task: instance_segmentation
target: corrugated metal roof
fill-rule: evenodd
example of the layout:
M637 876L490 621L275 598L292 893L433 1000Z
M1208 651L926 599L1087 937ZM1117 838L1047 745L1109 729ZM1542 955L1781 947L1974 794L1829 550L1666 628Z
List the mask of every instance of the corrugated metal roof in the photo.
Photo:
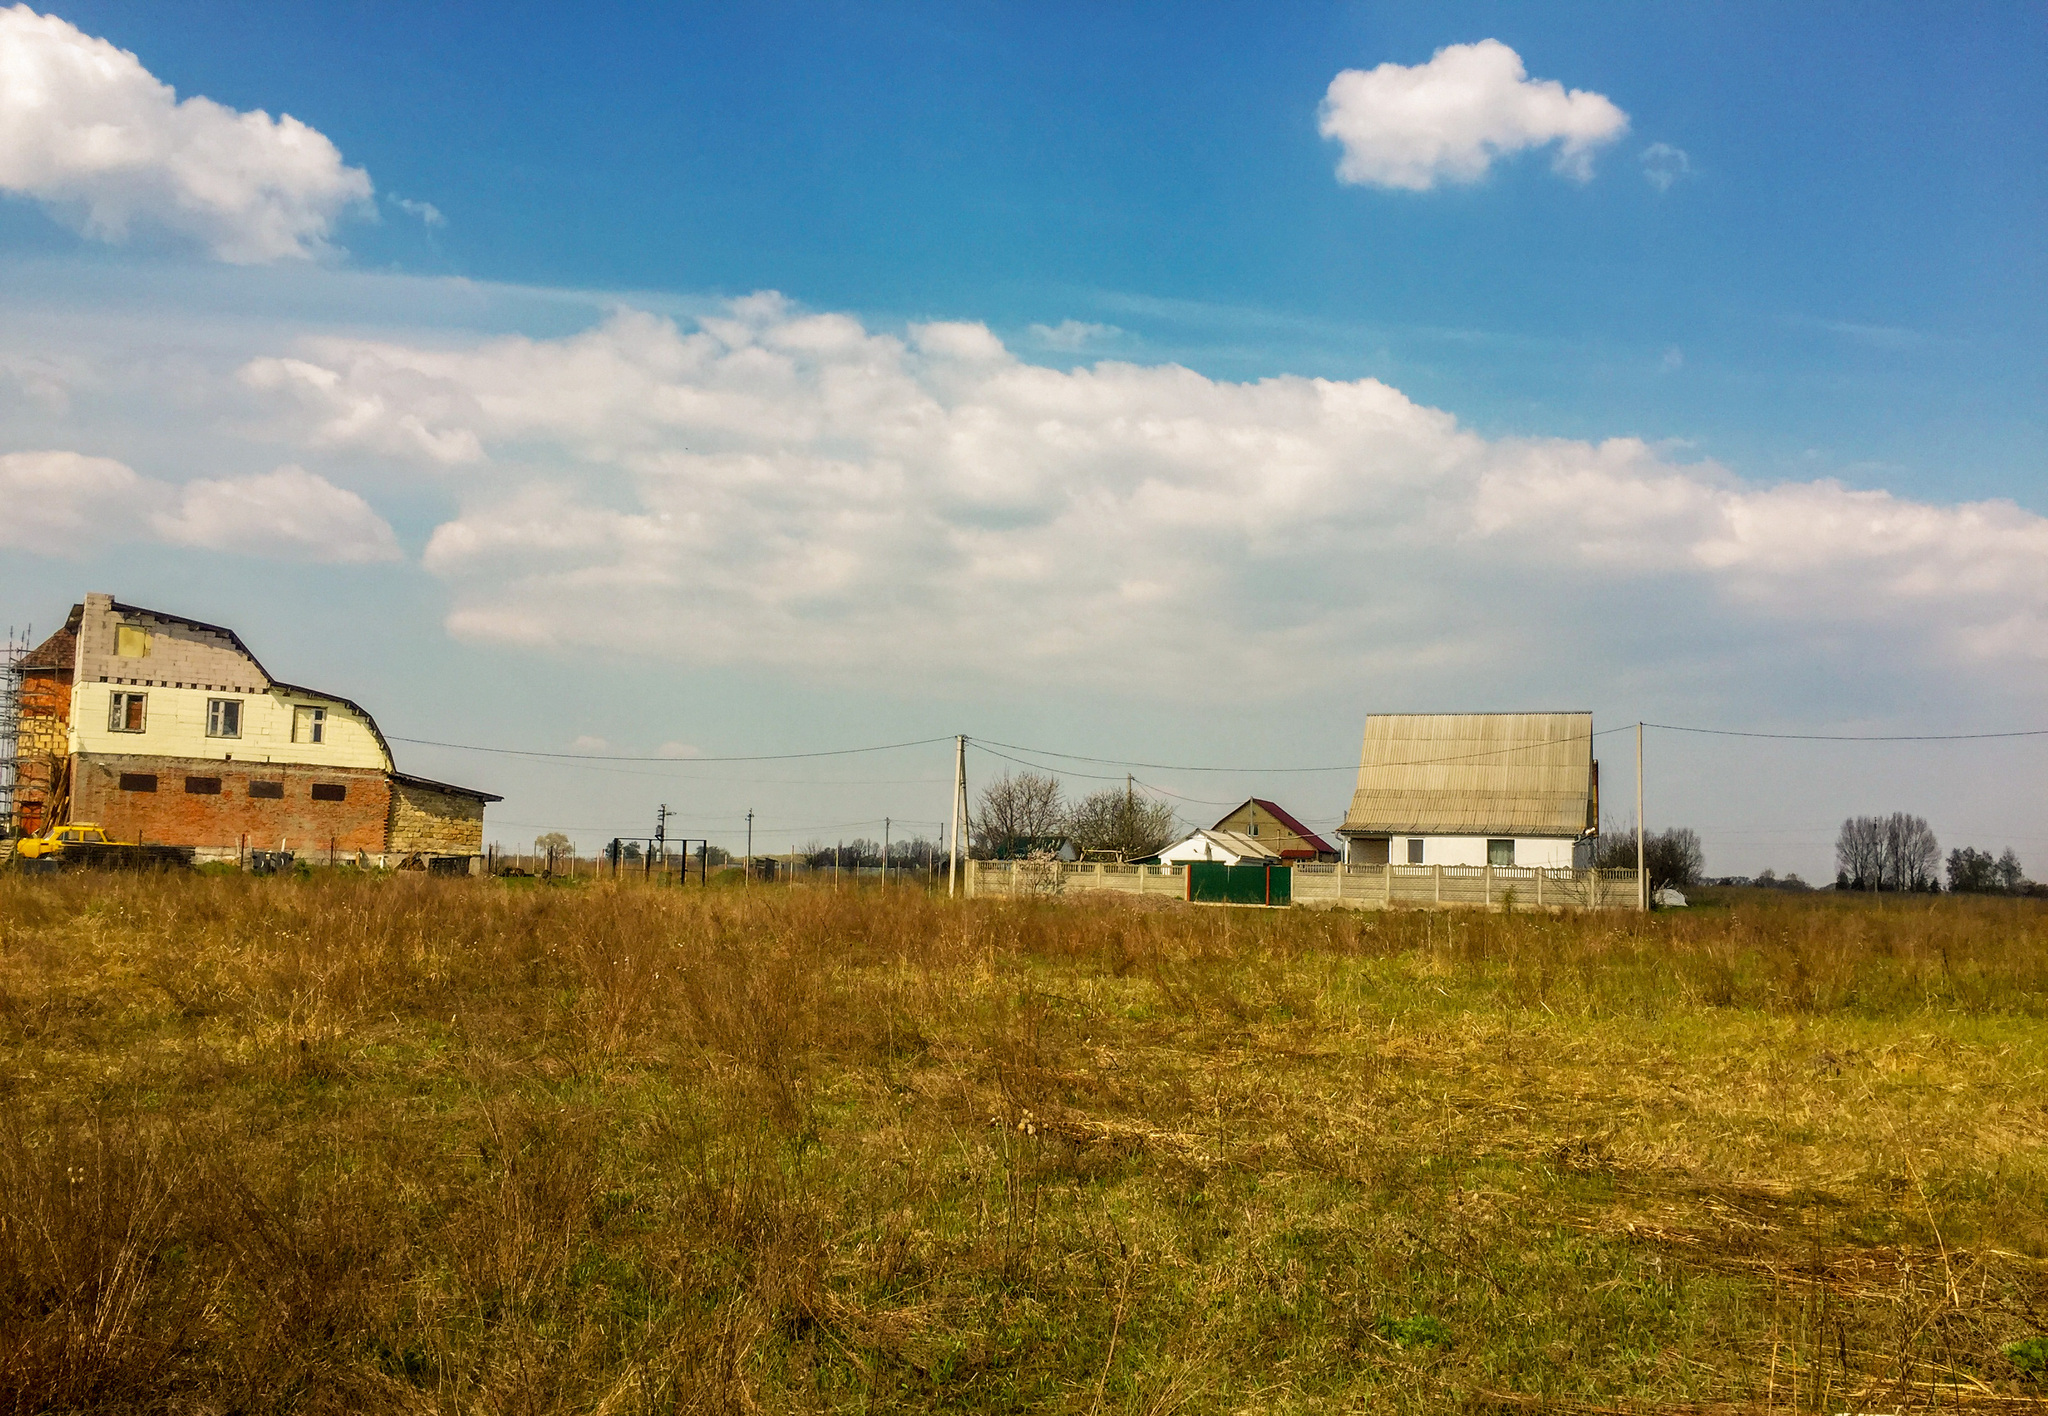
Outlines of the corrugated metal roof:
M1492 835L1577 836L1592 825L1592 715L1588 712L1377 715L1367 717L1357 787L1341 832Z

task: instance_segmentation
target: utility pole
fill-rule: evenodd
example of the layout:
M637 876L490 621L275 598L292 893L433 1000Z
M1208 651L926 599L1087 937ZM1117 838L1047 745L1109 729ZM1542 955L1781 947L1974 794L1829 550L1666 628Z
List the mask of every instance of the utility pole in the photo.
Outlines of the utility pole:
M1636 727L1635 749L1636 757L1636 849L1638 873L1639 912L1647 912L1651 906L1645 861L1644 785L1643 762L1643 724L1639 721Z
M882 853L881 876L882 888L886 891L888 885L889 853L891 819L885 815L884 824L884 848Z
M653 857L658 857L665 873L666 862L665 835L666 821L672 813L663 802L658 809L657 828L653 845ZM651 872L653 861L651 857L649 866Z
M948 883L948 898L954 898L960 885L961 848L961 823L965 807L966 776L965 765L965 735L956 735L956 767L952 813L950 820L952 835Z
M1135 843L1134 810L1134 779L1132 774L1127 773L1125 816L1119 833L1118 854L1119 861L1127 861L1130 857Z
M750 887L752 871L752 840L754 816L754 811L750 808L746 816L747 828L745 865L743 871L743 884Z

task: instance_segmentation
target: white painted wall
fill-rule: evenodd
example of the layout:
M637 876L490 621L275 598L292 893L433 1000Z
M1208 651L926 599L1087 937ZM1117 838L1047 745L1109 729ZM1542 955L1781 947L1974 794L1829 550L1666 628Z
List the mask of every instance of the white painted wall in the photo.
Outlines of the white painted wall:
M103 754L140 754L376 769L392 766L366 721L348 708L331 700L272 691L246 694L207 690L94 682L73 686L70 751ZM147 694L145 729L141 734L109 730L110 696L117 691ZM208 702L216 697L241 701L241 734L237 739L207 736ZM322 743L292 741L294 708L302 704L326 709Z
M1424 842L1421 865L1484 866L1488 863L1488 840L1501 837L1432 835L1418 836L1393 835L1390 839L1390 859L1396 866L1410 863L1407 843L1416 838ZM1573 866L1573 838L1515 837L1514 865L1524 867L1569 868ZM1347 859L1351 859L1355 844L1347 841Z

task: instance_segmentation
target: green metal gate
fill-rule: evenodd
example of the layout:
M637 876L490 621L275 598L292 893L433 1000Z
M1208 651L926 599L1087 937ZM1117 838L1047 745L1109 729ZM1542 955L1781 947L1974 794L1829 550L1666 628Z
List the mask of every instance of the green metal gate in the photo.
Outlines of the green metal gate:
M1291 903L1291 869L1285 866L1259 865L1230 865L1219 862L1192 862L1187 865L1187 900L1200 903L1285 906Z

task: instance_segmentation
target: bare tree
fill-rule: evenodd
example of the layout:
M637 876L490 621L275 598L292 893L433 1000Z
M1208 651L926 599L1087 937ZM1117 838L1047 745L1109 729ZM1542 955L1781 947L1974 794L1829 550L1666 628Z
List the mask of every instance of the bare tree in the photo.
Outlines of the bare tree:
M1111 788L1091 794L1071 809L1066 826L1077 847L1085 852L1114 852L1120 860L1128 861L1154 855L1173 841L1178 832L1178 821L1170 803Z
M1646 832L1643 841L1643 864L1653 892L1668 886L1690 888L1700 883L1704 868L1703 850L1697 833L1692 828L1670 828L1661 832ZM1615 829L1601 838L1594 863L1600 868L1633 870L1637 865L1636 843L1632 827Z
M1925 818L1900 811L1887 817L1856 817L1845 820L1837 840L1838 886L1866 890L1915 891L1937 889L1941 859L1938 843Z
M1883 823L1878 817L1852 817L1844 820L1837 842L1838 886L1872 891L1881 888L1884 856Z
M1007 773L990 781L980 793L977 809L971 814L969 822L973 851L983 857L1008 858L1030 850L1034 844L1061 833L1066 817L1059 779L1027 771L1012 776Z

